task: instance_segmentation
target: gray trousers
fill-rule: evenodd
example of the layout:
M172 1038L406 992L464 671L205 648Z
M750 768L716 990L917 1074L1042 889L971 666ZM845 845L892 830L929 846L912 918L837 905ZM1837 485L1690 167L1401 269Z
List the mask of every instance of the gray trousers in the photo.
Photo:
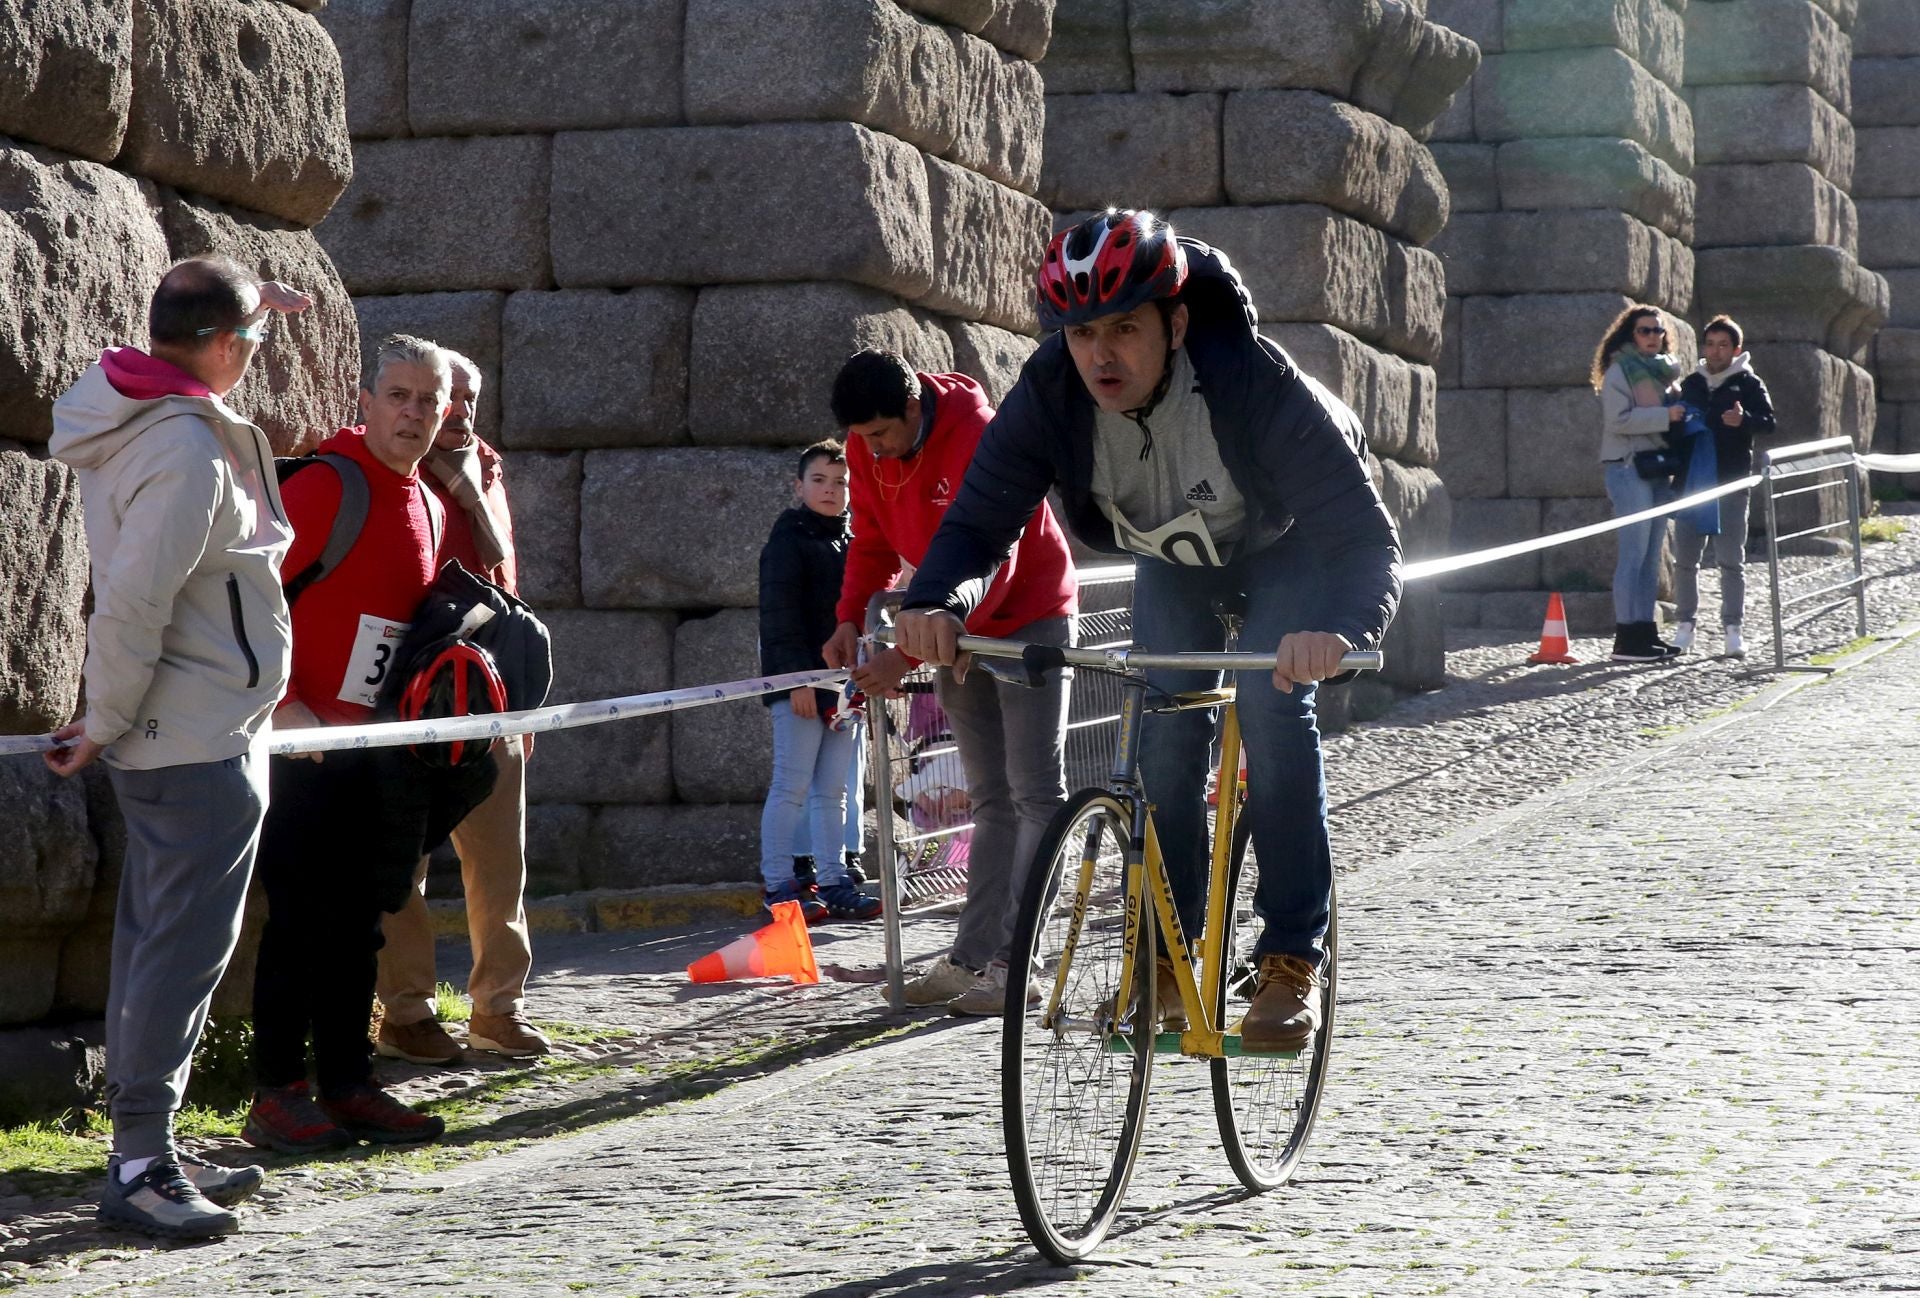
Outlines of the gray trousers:
M107 769L128 833L117 902L106 1023L107 1100L114 1130L113 1152L130 1159L170 1154L173 1116L181 1104L191 1057L204 1026L213 995L237 943L267 799L266 761L245 754L221 761L143 770Z
M1680 516L1675 517L1673 530L1676 558L1676 620L1695 622L1699 604L1698 571L1707 542L1711 541L1714 561L1721 571L1721 625L1737 625L1742 623L1745 591L1744 567L1748 528L1750 492L1739 492L1720 498L1720 533L1710 537L1702 535Z
M1051 818L1065 800L1064 747L1070 680L1050 671L1045 685L1036 688L996 680L976 665L963 683L955 683L948 669L937 671L938 698L948 717L966 775L974 825L968 853L967 901L960 914L951 959L976 970L1009 957L1013 930L1034 853ZM1043 644L1071 645L1074 619L1064 616L1036 621L1008 638Z

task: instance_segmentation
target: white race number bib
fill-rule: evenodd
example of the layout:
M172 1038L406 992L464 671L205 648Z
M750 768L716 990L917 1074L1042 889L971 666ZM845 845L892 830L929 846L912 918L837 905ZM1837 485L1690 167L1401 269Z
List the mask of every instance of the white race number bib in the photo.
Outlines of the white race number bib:
M363 614L350 653L341 686L337 696L338 700L373 707L409 625L376 616Z

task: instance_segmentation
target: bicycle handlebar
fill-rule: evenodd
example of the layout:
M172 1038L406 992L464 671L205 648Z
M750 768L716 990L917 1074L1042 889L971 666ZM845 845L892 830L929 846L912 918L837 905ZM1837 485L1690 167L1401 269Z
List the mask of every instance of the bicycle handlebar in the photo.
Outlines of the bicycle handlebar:
M1074 665L1122 671L1137 669L1179 669L1201 671L1273 670L1277 654L1204 652L1180 653L1156 653L1131 648L1095 649L1069 648L962 634L956 641L958 649L985 658L1018 659L1035 671ZM1385 658L1379 650L1348 652L1340 660L1340 672L1382 670ZM883 636L891 644L891 628L884 629Z

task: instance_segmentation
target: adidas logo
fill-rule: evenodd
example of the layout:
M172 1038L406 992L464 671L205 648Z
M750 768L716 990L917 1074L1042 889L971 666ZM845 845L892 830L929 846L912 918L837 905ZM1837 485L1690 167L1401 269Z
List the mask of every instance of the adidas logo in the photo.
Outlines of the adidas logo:
M1201 502L1217 502L1218 498L1207 480L1203 479L1185 493L1185 498L1190 501Z

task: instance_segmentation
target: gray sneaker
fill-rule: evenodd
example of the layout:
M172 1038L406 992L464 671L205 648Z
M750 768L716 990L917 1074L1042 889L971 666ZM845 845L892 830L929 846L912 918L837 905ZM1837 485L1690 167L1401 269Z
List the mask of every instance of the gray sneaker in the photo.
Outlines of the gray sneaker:
M978 979L979 974L952 960L951 956L942 956L925 972L906 982L904 988L904 1002L913 1006L945 1005L971 988Z
M948 1003L949 1013L956 1016L1002 1017L1006 1010L1008 987L1008 967L995 962L977 978L971 987ZM1040 1004L1040 993L1030 980L1027 992L1028 1007L1032 1008Z
M235 1233L240 1225L236 1214L207 1200L194 1186L175 1161L157 1160L130 1182L122 1184L118 1172L118 1159L110 1159L106 1185L98 1210L99 1220L152 1236L176 1239L205 1239Z
M186 1179L209 1201L223 1208L231 1207L245 1200L257 1191L264 1181L264 1168L252 1164L235 1167L214 1164L184 1151L178 1151L177 1156Z

